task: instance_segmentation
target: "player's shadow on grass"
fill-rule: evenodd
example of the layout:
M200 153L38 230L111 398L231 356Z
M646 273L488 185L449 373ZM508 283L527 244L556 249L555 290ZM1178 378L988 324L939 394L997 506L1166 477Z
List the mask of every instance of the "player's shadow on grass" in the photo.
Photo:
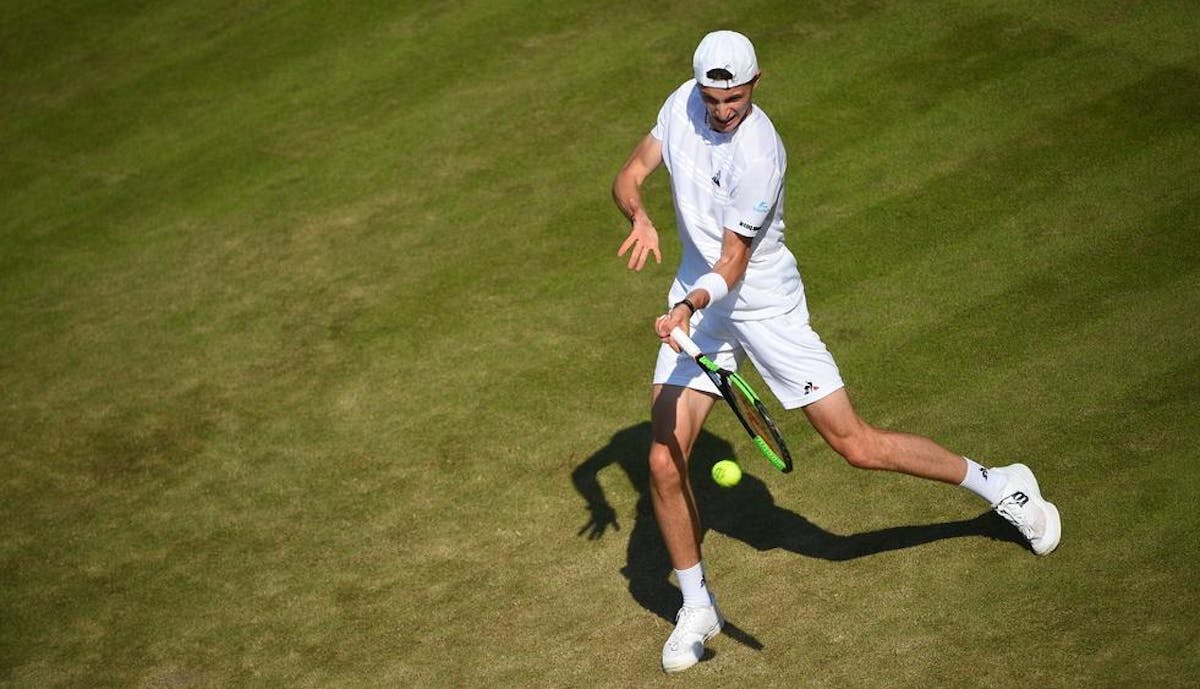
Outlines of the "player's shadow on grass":
M833 561L848 560L950 538L978 536L1026 545L1014 529L990 510L969 520L895 527L849 535L831 533L796 513L776 504L764 482L747 473L734 489L720 489L708 477L712 464L735 453L728 442L704 430L698 439L691 458L690 473L705 532L712 530L739 540L761 551L779 548L805 556ZM656 524L650 499L647 457L651 435L648 421L616 433L608 443L572 471L574 487L586 501L589 518L577 535L599 540L609 530L622 528L597 478L600 471L613 464L620 466L638 492L635 521L628 535L627 562L620 572L628 579L630 593L639 604L673 624L675 614L681 604L681 594L669 580L672 568ZM727 622L725 633L752 648L763 647L754 637Z

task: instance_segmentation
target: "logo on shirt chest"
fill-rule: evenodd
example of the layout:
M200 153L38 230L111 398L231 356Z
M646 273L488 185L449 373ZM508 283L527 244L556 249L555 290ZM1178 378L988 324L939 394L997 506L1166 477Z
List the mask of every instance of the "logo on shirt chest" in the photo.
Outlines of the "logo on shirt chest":
M720 180L721 176L721 170L718 170L715 175L711 178L713 183L718 187L722 186Z

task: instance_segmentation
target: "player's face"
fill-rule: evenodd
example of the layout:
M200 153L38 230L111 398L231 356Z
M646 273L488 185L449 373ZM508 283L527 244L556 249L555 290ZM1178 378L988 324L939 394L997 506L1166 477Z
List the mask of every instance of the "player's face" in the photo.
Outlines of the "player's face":
M713 130L724 133L733 132L749 114L752 106L752 93L757 80L732 88L700 87L701 96L707 110L707 118L708 124Z

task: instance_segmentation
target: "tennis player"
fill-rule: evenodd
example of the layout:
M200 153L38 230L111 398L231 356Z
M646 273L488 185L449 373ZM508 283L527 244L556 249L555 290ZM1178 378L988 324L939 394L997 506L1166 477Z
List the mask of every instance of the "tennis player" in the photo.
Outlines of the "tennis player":
M669 309L653 323L661 344L654 374L652 398L651 493L655 514L684 598L674 630L662 648L662 667L669 672L684 670L700 661L705 641L720 632L724 620L708 587L701 555L701 521L686 469L691 448L720 393L669 336L673 327L683 327L710 358L729 370L748 357L784 408L802 408L816 431L853 466L865 469L893 471L960 486L980 496L1019 530L1039 556L1056 548L1061 532L1057 507L1043 499L1033 473L1023 464L988 469L921 436L874 428L858 416L846 392L836 362L810 324L803 286L795 258L784 242L784 180L787 164L785 148L768 115L753 101L760 74L755 50L749 38L733 31L716 31L703 37L693 56L694 75L667 97L649 134L639 142L614 180L612 192L616 204L633 226L618 251L632 270L641 271L651 256L661 264L658 231L644 209L641 189L646 178L663 163L669 172L682 255L668 298Z

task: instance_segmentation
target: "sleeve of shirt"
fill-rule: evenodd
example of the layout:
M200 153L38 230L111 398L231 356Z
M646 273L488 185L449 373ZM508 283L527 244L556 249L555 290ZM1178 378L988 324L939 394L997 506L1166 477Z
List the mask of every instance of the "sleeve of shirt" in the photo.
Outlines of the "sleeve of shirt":
M658 113L656 122L649 134L659 141L665 141L667 128L673 99L673 96L667 98Z
M731 196L722 216L722 223L724 227L738 234L749 237L755 237L772 212L779 200L782 189L782 176L778 163L769 157L759 159L748 164L735 189L731 190Z

